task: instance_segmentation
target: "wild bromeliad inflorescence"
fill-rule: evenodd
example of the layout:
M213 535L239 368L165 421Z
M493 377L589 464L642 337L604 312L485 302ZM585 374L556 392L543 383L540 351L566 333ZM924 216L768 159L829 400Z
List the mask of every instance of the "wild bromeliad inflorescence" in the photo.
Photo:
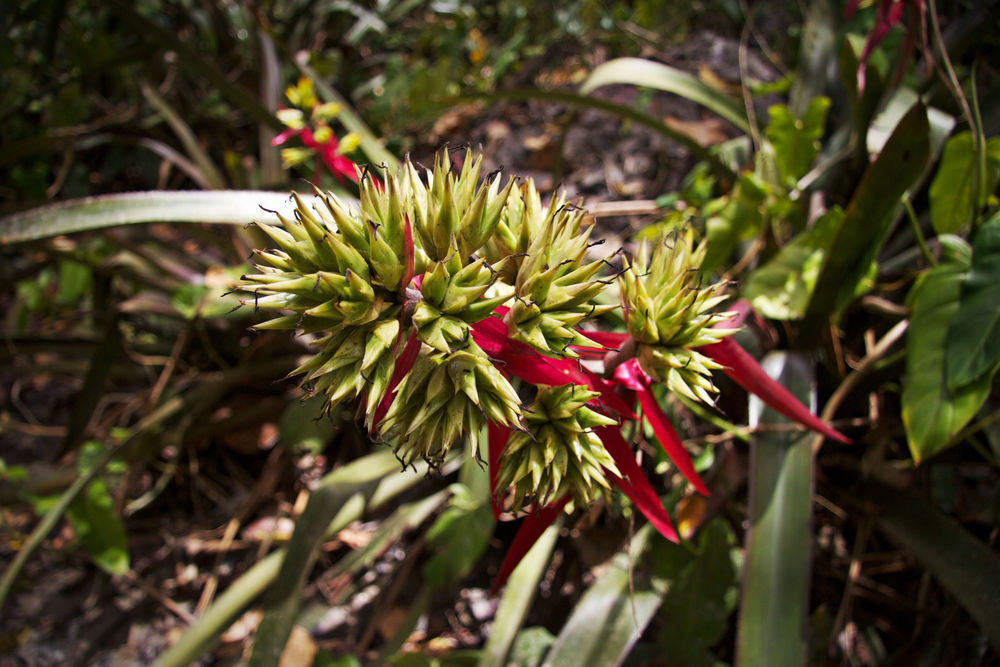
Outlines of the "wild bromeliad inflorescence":
M623 491L667 539L677 540L673 526L620 431L624 420L636 419L635 401L670 459L699 493L708 493L650 388L658 382L694 401L712 402L712 370L720 370L791 418L838 440L844 437L818 420L776 383L729 337L736 329L724 327L732 314L712 312L724 299L720 285L703 285L698 271L705 248L695 246L691 232L673 233L616 270L606 260L588 258L590 228L582 226L583 211L558 197L544 207L533 184L492 175L480 182L482 158L468 152L459 170L444 151L423 177L409 160L382 183L359 170L359 203L350 205L328 193L312 208L296 195L295 218L259 226L278 247L255 253L257 273L243 277L254 306L286 313L257 325L256 329L290 329L315 336L316 354L293 372L312 391L327 396L327 409L354 400L371 436L392 446L404 463L421 458L436 465L465 444L478 460L486 448L496 513L537 505L522 529L528 546L570 501L585 505L613 486ZM601 294L617 288L628 333L602 332L582 325L615 308ZM512 549L500 576L508 573L527 548Z

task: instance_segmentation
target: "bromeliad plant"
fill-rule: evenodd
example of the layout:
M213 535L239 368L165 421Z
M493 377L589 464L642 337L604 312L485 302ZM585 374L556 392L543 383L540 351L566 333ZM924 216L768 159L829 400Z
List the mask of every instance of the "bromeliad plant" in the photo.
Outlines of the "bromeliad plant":
M371 436L392 446L404 464L422 459L436 465L465 442L479 461L485 444L496 515L536 505L501 571L501 580L568 502L584 506L612 487L622 490L666 538L677 541L675 529L620 430L625 421L638 419L633 410L636 401L670 460L699 493L708 493L671 424L654 397L651 387L660 383L692 400L711 404L716 393L711 371L721 370L787 416L830 437L844 440L776 384L732 338L731 313L714 311L725 299L721 284L703 285L699 269L706 247L696 245L690 231L670 236L615 269L604 259L590 259L590 229L583 225L583 211L558 197L544 207L533 184L493 175L480 182L482 158L468 152L459 170L444 151L423 178L411 161L380 182L359 171L360 202L351 206L328 193L313 208L297 196L294 219L279 216L280 225L259 225L278 247L255 253L257 273L243 277L255 307L285 311L256 329L290 329L315 336L316 354L291 373L312 390L327 397L326 409L354 400ZM595 318L618 307L600 298L603 292L618 287L627 333L599 331L592 325Z

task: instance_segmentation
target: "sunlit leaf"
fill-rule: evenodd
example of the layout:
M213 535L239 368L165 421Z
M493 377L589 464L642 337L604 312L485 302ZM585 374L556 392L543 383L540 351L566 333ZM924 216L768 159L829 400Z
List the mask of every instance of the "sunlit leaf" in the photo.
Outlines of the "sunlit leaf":
M906 340L906 373L902 396L902 416L912 456L918 462L938 452L949 444L952 437L975 415L989 393L989 377L984 377L954 390L949 389L945 365L945 353L949 329L958 311L961 288L967 266L957 262L946 262L921 276L910 291L907 301L912 313Z
M817 97L812 100L801 118L796 118L787 105L774 105L769 108L770 121L766 131L766 136L773 146L778 169L783 183L793 186L798 180L808 172L820 148L819 141L824 133L826 117L830 104L829 98Z
M749 134L750 130L744 105L740 102L710 87L687 72L654 61L637 58L619 58L607 62L597 67L583 84L581 92L586 94L602 86L616 84L629 84L653 88L678 95L701 105L732 123L743 132Z
M843 217L843 211L836 206L816 220L810 228L800 233L782 247L768 263L751 273L746 281L743 294L763 316L774 319L789 320L803 317L818 276L826 251Z
M119 575L126 573L129 569L129 553L124 527L114 510L112 497L103 481L95 478L88 486L85 492L68 507L67 515L81 544L94 560L97 565L110 574Z
M938 234L956 232L972 221L978 210L985 202L986 198L996 187L1000 174L1000 137L993 137L986 144L986 173L979 175L980 193L975 198L972 191L978 163L973 136L969 131L952 136L946 143L938 169L929 191L931 223Z

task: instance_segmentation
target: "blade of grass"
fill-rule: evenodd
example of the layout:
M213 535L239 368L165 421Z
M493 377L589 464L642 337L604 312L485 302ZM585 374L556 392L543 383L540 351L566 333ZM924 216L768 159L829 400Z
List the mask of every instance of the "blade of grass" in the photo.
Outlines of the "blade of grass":
M804 660L811 554L811 508L813 497L813 460L810 433L763 431L755 434L751 441L749 520L737 649L739 663L745 667L798 667ZM763 366L768 373L788 388L799 400L813 408L812 373L802 358L784 353L772 353L765 358ZM769 408L756 396L750 398L750 426L788 423L787 419Z
M492 628L477 667L503 667L512 645L526 617L539 582L548 563L562 524L562 515L539 538L514 570L509 579L495 615Z
M276 223L277 219L270 211L276 211L291 218L295 207L289 196L283 193L254 190L222 190L209 192L191 191L149 191L97 196L67 201L27 210L0 218L0 244L6 245L43 239L55 236L124 225L157 222L184 222L246 225L252 222ZM312 195L302 195L307 200Z
M197 165L204 180L210 184L211 188L220 190L225 188L226 184L223 176L204 149L202 148L189 125L180 117L160 94L145 81L140 81L140 88L144 97L163 118L180 141L191 160Z

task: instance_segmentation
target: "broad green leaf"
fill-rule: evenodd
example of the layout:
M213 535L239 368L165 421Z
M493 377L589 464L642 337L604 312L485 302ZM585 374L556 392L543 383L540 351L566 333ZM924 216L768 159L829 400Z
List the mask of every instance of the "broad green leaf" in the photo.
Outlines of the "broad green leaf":
M805 431L775 431L760 431L751 439L751 459L749 479L749 530L747 534L737 652L740 664L749 666L796 667L803 664L811 561L811 510L813 499L813 468L812 435ZM769 375L779 381L805 405L812 409L815 403L811 368L802 358L785 353L770 353L761 364ZM750 423L752 427L764 424L787 424L788 420L769 408L757 396L750 397Z
M633 538L629 548L631 559L624 553L618 554L607 569L582 596L547 655L543 666L558 667L564 665L621 665L631 648L660 606L666 591L666 583L657 577L643 576L637 572L630 573L629 563L638 560L653 537L652 525L646 524Z
M581 87L581 93L587 94L602 86L616 84L628 84L652 88L675 94L701 105L733 124L743 132L749 135L750 129L744 104L706 85L690 74L669 66L649 60L637 58L619 58L604 63L595 69Z
M906 340L906 374L902 395L902 416L912 456L917 463L946 447L954 435L975 415L989 393L989 377L985 376L953 391L948 386L945 359L949 329L959 309L961 287L967 266L956 262L946 262L919 277L908 295L911 318Z
M129 571L129 553L124 527L114 510L112 497L103 481L95 478L88 486L85 492L70 505L67 511L67 516L81 544L94 560L97 565L110 574L119 576Z
M917 182L928 160L930 147L928 115L925 107L918 103L899 122L877 159L866 170L852 198L826 256L806 312L807 330L803 332L806 337L816 336L831 314L843 307L856 293L858 285L872 265L903 193Z
M60 235L131 224L158 222L220 223L245 225L254 222L269 224L279 222L272 211L277 211L289 218L294 216L295 205L287 193L249 190L221 190L208 192L196 191L156 191L127 193L90 197L53 204L9 215L0 219L0 244L4 245L42 239Z
M996 649L1000 649L1000 556L961 526L922 499L894 488L890 488L868 481L857 490L859 500L867 501L877 508L873 513L881 529L900 543L924 565L972 616Z
M434 550L434 554L423 567L424 579L430 587L439 587L457 581L466 575L476 563L485 550L492 533L495 522L489 502L479 503L473 501L468 490L463 485L454 485L455 495L451 504L434 523L427 533L427 540Z
M979 229L974 240L971 268L962 281L960 302L958 310L951 322L947 338L946 365L949 385L953 390L996 372L1000 359L1000 215L996 215Z
M811 100L802 118L796 118L787 105L774 105L769 108L770 122L765 132L774 149L775 158L782 183L792 188L798 180L808 172L820 148L820 140L824 133L826 118L830 103L829 97L818 97Z
M978 197L974 197L972 190L978 164L973 135L969 132L962 132L950 138L946 143L938 169L929 191L931 221L937 234L956 232L972 221L980 208L984 205L989 194L993 192L1000 178L1000 137L993 137L987 142L986 173L979 176L980 191Z
M672 664L711 667L717 663L710 650L725 635L729 617L736 605L738 590L738 572L732 557L735 546L735 538L727 523L719 518L705 526L698 537L697 553L692 553L683 547L659 540L655 546L661 549L684 553L688 557L685 566L671 576L670 588L660 610L662 625L658 641ZM655 547L652 555L659 560Z
M844 214L842 210L835 207L816 220L812 227L797 235L780 250L768 263L748 275L743 294L763 316L774 319L786 320L799 319L804 315L830 241L836 232Z

